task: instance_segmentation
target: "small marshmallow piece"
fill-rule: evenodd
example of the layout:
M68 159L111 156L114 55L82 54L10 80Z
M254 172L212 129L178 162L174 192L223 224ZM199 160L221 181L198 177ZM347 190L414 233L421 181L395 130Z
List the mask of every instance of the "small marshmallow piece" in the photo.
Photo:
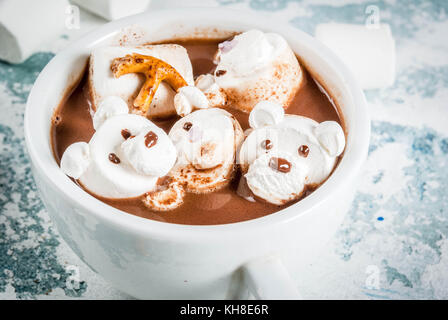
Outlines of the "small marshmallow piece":
M176 162L176 149L166 133L161 129L154 125L142 129L140 133L133 138L129 138L121 144L121 155L125 161L126 161L140 174L159 177L167 174Z
M337 54L353 73L363 89L383 88L393 85L395 78L395 66L396 62L395 43L389 25L385 24L374 26L328 23L317 26L315 34L316 38L322 42Z
M340 155L343 151L345 147L345 136L342 128L337 122L333 121L326 121L319 124L315 129L315 133L318 140L320 144L328 153L332 157L336 157Z
M93 117L93 126L95 130L98 130L101 125L109 118L113 116L123 114L127 114L129 111L127 103L121 98L117 96L109 96L100 102L100 103Z
M74 3L93 13L102 17L108 20L114 20L131 15L140 13L146 10L151 0L128 0L124 1L120 0L97 0L93 1L89 0L70 0Z
M282 106L274 102L266 101L261 101L256 105L250 113L249 118L249 124L251 128L255 129L260 128L264 126L275 125L279 124L283 120L284 116L284 110Z
M198 77L195 82L195 86L203 92L209 101L210 107L216 107L225 105L227 100L225 95L223 91L218 85L215 80L214 76L210 74L205 74Z
M249 168L248 172L245 176L249 187L255 195L271 203L278 205L282 205L290 201L299 197L303 191L305 184L306 175L308 171L307 166L296 157L288 153L282 152L277 153L267 153L257 158ZM272 168L271 163L274 158L280 158L288 161L291 169L287 172L282 172Z
M90 158L89 145L85 142L77 142L69 146L65 151L62 157L60 165L62 171L68 176L74 179L78 179L87 169L90 163Z
M205 109L209 107L209 103L207 98L203 92L194 86L186 86L179 89L179 92L175 95L174 100L174 104L176 111L179 115L183 117L192 112L194 108L201 109Z

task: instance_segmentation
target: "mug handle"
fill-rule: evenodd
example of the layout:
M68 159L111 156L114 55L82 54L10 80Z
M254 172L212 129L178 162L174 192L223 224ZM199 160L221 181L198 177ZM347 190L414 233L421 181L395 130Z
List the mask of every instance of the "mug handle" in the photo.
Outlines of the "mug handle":
M253 260L247 263L243 267L243 272L245 281L250 291L256 299L263 300L298 300L302 298L294 284L294 282L279 257L271 255Z

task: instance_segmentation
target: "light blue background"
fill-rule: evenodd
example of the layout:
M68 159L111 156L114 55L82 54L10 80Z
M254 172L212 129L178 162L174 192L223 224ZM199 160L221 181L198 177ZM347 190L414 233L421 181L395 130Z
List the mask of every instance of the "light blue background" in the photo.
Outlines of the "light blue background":
M242 1L220 0L183 2L189 4L218 5L245 10L254 10L267 17L274 16L312 34L317 24L324 22L364 23L366 6L373 4L380 8L381 21L390 24L397 44L397 79L394 86L386 89L365 91L373 121L370 152L353 206L336 236L316 261L305 270L297 284L305 298L403 299L408 298L441 299L448 298L448 84L448 1L397 0L383 1L335 1L327 0L305 1L280 0L268 1L260 0ZM69 30L50 43L42 44L42 49L20 65L10 65L0 62L0 299L42 299L55 298L112 299L129 297L112 288L77 258L57 234L36 192L23 140L23 115L26 99L37 75L54 54L84 33L105 22L82 11L81 30ZM69 275L76 276L79 271L79 283L71 284ZM376 275L379 280L377 288L373 287Z

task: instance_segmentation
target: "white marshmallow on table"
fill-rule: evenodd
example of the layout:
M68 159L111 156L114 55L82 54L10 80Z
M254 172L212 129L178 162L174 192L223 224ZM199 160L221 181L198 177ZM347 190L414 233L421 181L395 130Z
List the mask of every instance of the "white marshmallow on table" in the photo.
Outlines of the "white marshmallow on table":
M216 57L217 66L214 75L217 86L224 91L228 104L237 109L248 112L260 101L268 100L287 107L295 95L303 80L303 73L296 57L284 38L274 33L264 33L258 30L251 30L235 36L232 40L226 41L220 44Z
M383 24L377 26L353 25L347 24L328 23L318 25L315 32L316 38L333 50L352 72L360 84L363 89L383 88L393 85L395 78L395 65L396 61L395 44L389 25Z
M168 165L176 163L176 153L174 147L164 131L144 117L132 114L121 114L112 116L105 121L96 131L88 144L88 152L84 151L86 146L76 143L69 147L63 155L61 162L61 168L68 175L78 180L83 187L94 194L101 197L117 199L137 197L154 190L157 186L157 180L171 169ZM123 148L123 145L134 138L123 136L123 129L131 135L145 134L150 130L157 134L157 143L148 149L155 148L151 151L147 152L136 145L140 143L145 145L145 141L140 139ZM70 170L64 169L63 163L72 163L82 158L81 167ZM149 176L147 173L155 174Z
M184 116L190 113L195 109L204 109L209 107L209 102L207 98L203 92L194 86L185 86L180 88L178 92L174 98L174 103L177 114L183 117Z
M194 85L192 66L187 52L185 48L179 45L173 44L165 44L161 45L149 45L134 47L103 47L94 49L91 54L89 64L89 85L92 95L94 110L104 98L110 96L116 96L120 97L127 102L130 110L132 110L134 100L138 94L145 79L143 75L134 73L126 74L116 79L111 70L111 64L113 59L135 53L151 56L164 61L174 67L189 85ZM167 83L162 82L159 86L147 113L148 118L157 117L167 117L177 114L174 104L174 97L176 93Z
M71 2L82 7L87 10L108 20L114 20L131 15L140 13L146 11L150 3L150 0L125 0L127 1L119 0L71 0Z
M19 63L25 60L38 49L41 44L59 36L65 27L66 16L65 11L68 5L67 0L41 0L37 1L29 0L1 0L0 5L0 59L12 63Z
M187 191L201 193L213 191L229 183L230 178L234 171L234 165L235 153L243 138L243 132L238 122L234 119L232 115L226 111L218 108L209 108L195 111L176 122L170 130L169 135L177 150L177 161L170 174L175 177L182 183L186 185Z
M129 113L129 109L127 104L122 98L115 96L108 96L101 101L98 106L96 110L92 119L93 121L93 126L96 131L108 118L109 118L115 115L124 114Z
M207 98L209 102L209 106L214 107L224 106L227 101L226 96L222 89L218 86L213 75L209 74L205 74L199 76L195 81L195 86L203 92Z
M258 126L251 131L241 146L238 157L243 172L247 172L246 177L249 188L258 196L269 202L276 204L284 203L300 195L306 185L317 185L323 182L331 173L337 161L337 157L343 152L345 145L345 138L343 130L337 122L329 121L318 123L312 119L297 115L287 115L280 121L274 121L272 116L266 118L272 120L264 126ZM267 158L277 157L279 154L291 163L292 167L290 172L277 172L270 167ZM252 116L265 111L255 107ZM277 188L276 184L285 184L285 189ZM299 179L303 179L290 184L290 179ZM274 177L263 177L269 173L273 173ZM291 187L298 187L295 191L291 193ZM264 166L264 170L258 168ZM255 163L256 167L252 168ZM268 110L276 110L274 108Z

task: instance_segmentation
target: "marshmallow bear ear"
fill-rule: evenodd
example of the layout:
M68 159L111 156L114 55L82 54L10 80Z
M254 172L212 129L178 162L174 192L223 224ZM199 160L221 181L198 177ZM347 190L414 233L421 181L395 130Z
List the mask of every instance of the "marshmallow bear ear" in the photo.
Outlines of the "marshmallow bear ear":
M209 102L207 98L203 92L194 86L185 86L180 88L178 93L174 96L174 104L177 114L183 117L192 112L194 108L201 109L205 109L209 107Z
M337 122L333 121L324 121L316 127L314 132L318 141L322 147L331 157L335 157L340 155L343 151L345 147L345 136L342 128Z
M250 113L249 118L249 124L251 128L255 129L260 128L264 126L274 125L278 124L283 121L284 115L284 110L282 106L274 102L266 101L262 101L257 103Z
M90 164L90 152L89 145L85 142L77 142L69 146L65 151L62 157L60 165L61 169L66 175L75 179L79 179L85 171L86 171Z
M93 117L93 126L95 130L98 130L101 125L109 118L116 115L125 114L129 113L129 108L126 102L121 98L117 96L109 96L102 100L99 104L95 113Z

